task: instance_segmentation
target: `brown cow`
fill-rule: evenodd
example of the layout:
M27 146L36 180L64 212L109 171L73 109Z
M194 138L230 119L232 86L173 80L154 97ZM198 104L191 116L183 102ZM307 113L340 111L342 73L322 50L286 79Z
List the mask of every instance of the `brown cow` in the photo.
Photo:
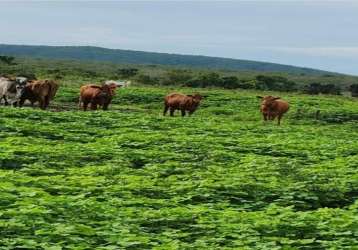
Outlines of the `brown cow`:
M170 116L174 115L175 110L181 110L182 117L183 116L185 116L187 110L189 113L189 115L193 114L197 108L199 106L200 102L203 98L202 96L198 94L192 95L185 95L177 93L173 93L166 96L164 102L164 106L165 104L163 115L165 116L169 108L170 112Z
M81 103L83 103L83 110L86 111L87 109L88 104L91 104L91 108L92 110L96 110L98 105L101 106L103 110L107 110L109 105L110 104L112 99L115 94L115 90L117 86L104 84L101 86L96 85L92 84L88 84L81 87L80 90L79 107L81 107Z
M283 115L289 110L289 106L288 102L285 101L280 99L280 97L266 96L264 97L258 96L256 97L262 99L260 110L263 115L264 120L274 120L277 116L278 121L278 125L280 125L280 121Z
M50 102L55 96L59 86L55 81L51 80L36 80L32 81L29 81L23 90L20 96L19 105L21 108L22 106L26 100L28 100L32 103L32 107L35 102L39 102L39 107L42 109L46 109L48 106Z

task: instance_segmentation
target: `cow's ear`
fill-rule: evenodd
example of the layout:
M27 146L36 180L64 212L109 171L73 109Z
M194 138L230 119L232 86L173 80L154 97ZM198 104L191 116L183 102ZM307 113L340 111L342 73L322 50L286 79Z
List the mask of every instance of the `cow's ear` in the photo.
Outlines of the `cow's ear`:
M275 100L282 99L280 97L274 97L273 100Z
M256 96L257 98L262 99L264 97L260 96Z

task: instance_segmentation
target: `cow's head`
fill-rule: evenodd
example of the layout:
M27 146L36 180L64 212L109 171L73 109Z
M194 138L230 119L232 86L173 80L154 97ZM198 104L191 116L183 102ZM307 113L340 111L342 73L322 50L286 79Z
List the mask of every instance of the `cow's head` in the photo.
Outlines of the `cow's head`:
M114 85L118 87L128 87L131 83L131 81L119 81L111 80L107 80L102 84L110 85Z
M112 95L108 92L103 90L97 94L94 99L95 102L101 106L102 106L103 110L107 110L110 103L112 99Z
M114 96L115 95L115 91L117 88L117 87L119 88L123 86L118 84L114 81L107 81L102 84L102 88L104 91L108 91L110 94L110 95Z
M17 78L9 78L7 79L8 85L8 89L7 91L13 94L17 100L22 96L26 86L26 79L25 81L21 80L19 82Z
M263 112L270 110L275 104L276 102L276 100L280 99L280 97L268 96L263 96L265 97L259 96L256 97L260 99L261 99L261 108Z
M27 82L27 78L23 77L17 77L13 80L15 81L16 91L16 99L19 99L23 94L26 88Z
M191 100L192 101L189 108L190 111L188 112L191 114L195 111L200 104L200 101L204 98L199 94L195 94L193 95L187 95Z
M203 96L199 94L195 93L197 94L191 95L187 95L190 97L191 97L194 102L199 103L200 103L200 102L203 98Z
M24 95L26 88L26 84L16 84L16 92L15 99L19 99Z
M260 99L264 102L268 102L273 101L279 99L280 99L280 97L268 96L263 96L265 97L259 96L256 97Z

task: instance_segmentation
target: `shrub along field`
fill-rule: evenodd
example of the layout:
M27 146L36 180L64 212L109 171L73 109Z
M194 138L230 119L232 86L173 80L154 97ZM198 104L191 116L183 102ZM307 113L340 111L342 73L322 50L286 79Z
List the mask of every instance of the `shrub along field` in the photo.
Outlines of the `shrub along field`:
M258 111L259 102L255 95L278 93L233 90L181 88L182 93L199 92L207 96L193 117L162 117L163 96L172 91L173 87L132 86L118 91L110 111L80 112L76 106L79 82L61 81L62 86L49 112L27 107L19 109L0 106L0 249L258 249L355 249L358 245L358 103L356 99L339 96L312 96L280 92L280 96L290 102L291 108L280 127L273 123L264 124ZM317 120L315 116L317 110L321 111Z
M358 96L358 76L353 76L327 72L314 71L310 73L305 71L300 73L296 72L280 72L251 70L237 70L189 67L179 66L170 66L151 64L134 65L132 64L117 64L106 62L91 61L59 60L39 58L18 58L0 55L0 75L18 75L26 76L30 78L36 76L40 78L44 76L53 79L65 81L69 79L86 79L90 80L127 79L146 85L172 86L183 87L203 88L208 87L218 87L228 89L255 89L261 91L303 92L313 94L330 94L337 95L342 94Z

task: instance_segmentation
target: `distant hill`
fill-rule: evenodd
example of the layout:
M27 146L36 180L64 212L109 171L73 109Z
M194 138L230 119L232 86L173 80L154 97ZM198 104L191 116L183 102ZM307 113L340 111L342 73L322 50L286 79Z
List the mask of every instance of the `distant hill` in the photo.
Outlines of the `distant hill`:
M56 59L71 59L91 61L102 61L125 64L152 64L176 66L198 67L203 68L218 69L243 70L269 72L284 72L292 74L321 75L329 72L310 68L298 67L272 63L226 58L191 55L185 55L162 53L149 52L103 48L99 47L85 46L41 46L19 45L0 45L0 55L4 55L32 57Z

